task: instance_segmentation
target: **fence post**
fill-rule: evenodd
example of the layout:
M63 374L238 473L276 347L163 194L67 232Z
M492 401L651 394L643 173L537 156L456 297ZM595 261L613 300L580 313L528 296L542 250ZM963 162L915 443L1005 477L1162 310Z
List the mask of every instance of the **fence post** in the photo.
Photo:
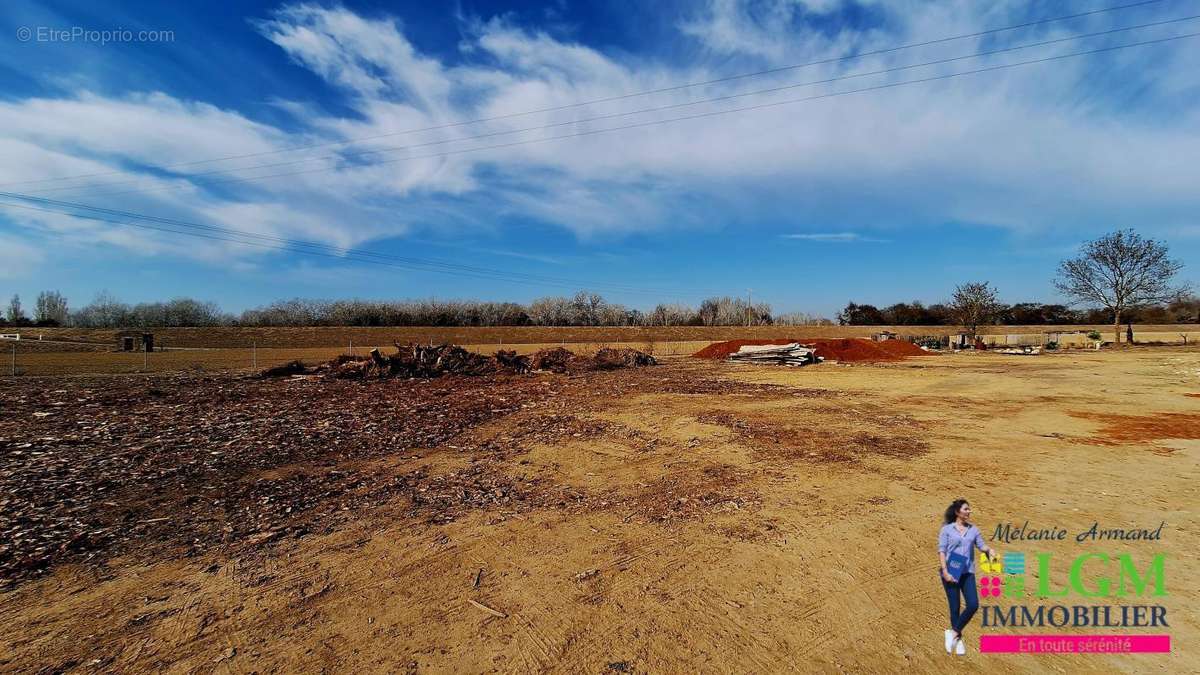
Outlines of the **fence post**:
M353 341L351 338L349 341L349 355L353 357Z
M143 344L143 370L146 371L148 370L148 358L149 350L147 349L145 344Z
M256 341L252 341L252 368L257 370L256 346Z
M17 374L16 357L16 346L15 342L12 346L11 369L11 373L14 378Z

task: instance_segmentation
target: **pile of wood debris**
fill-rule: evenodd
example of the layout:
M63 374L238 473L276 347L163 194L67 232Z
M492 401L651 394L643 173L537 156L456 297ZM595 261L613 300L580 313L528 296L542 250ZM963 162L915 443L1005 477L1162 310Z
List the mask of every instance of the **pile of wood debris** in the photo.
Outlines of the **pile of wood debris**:
M397 353L384 357L378 349L372 350L367 358L352 360L343 358L342 363L334 367L331 374L340 378L430 378L449 374L475 376L506 373L522 374L530 371L528 359L510 351L501 351L490 357L468 351L460 346L452 345L422 346L397 344Z
M255 546L320 530L357 509L427 489L432 504L415 504L427 518L445 520L446 494L465 494L461 508L480 506L498 487L530 504L552 487L521 481L521 491L510 490L504 483L517 481L503 472L486 478L467 475L414 474L427 450L452 442L461 448L472 447L469 431L503 417L527 410L567 415L571 400L551 378L441 378L369 387L334 377L262 379L206 374L173 374L129 377L12 378L0 384L0 542L0 592L18 581L41 575L59 561L102 561L115 554L155 555L169 548L172 556L192 555L216 546L241 542ZM568 420L553 419L518 432L486 451L489 457L520 451L524 443L547 442L585 430ZM384 466L366 460L392 458Z
M600 349L594 357L582 356L563 348L539 351L531 357L519 355L514 351L499 350L492 357L472 352L456 345L396 345L397 353L385 356L376 348L367 356L342 355L331 361L311 367L297 360L261 371L260 376L265 378L301 375L321 375L341 379L432 378L448 375L480 376L509 374L518 375L536 371L571 373L653 365L657 363L654 357L633 349Z
M606 370L630 367L639 367L656 365L657 361L653 356L637 350L629 348L614 349L610 348L603 348L598 351L593 360L595 370Z
M576 373L594 370L611 370L630 367L639 367L656 365L657 361L653 356L637 350L628 348L601 348L594 357L582 356L563 348L557 348L540 350L531 357L530 364L533 370L561 373Z

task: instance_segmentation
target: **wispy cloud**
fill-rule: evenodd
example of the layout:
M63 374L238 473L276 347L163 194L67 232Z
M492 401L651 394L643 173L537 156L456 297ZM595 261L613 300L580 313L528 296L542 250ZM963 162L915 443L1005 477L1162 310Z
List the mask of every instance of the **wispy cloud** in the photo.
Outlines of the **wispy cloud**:
M113 174L89 180L23 185L26 191L108 183L151 191L104 199L102 187L43 194L126 209L347 246L434 231L498 229L502 222L535 222L559 227L586 241L667 229L714 231L723 223L779 221L779 214L805 214L793 227L842 229L864 222L892 231L933 223L989 224L1022 231L1090 232L1109 223L1133 223L1150 233L1194 222L1200 173L1190 158L1200 156L1200 114L1193 74L1200 68L1200 50L1185 42L1082 59L656 126L457 154L463 150L720 109L688 105L700 96L719 96L960 55L1030 39L1028 32L968 39L915 52L903 51L696 89L662 90L735 72L824 60L932 38L977 31L1026 19L1024 3L873 3L870 28L837 14L855 15L864 3L832 0L716 0L663 21L677 28L682 60L654 50L606 50L548 33L545 26L515 24L513 18L463 17L463 42L448 49L424 51L413 43L404 16L362 15L342 6L287 5L253 22L257 34L328 85L332 100L288 104L297 128L284 131L241 110L165 93L125 91L112 83L83 84L68 94L5 98L0 108L0 184L82 174ZM170 249L170 256L255 259L262 252L219 242L191 242ZM770 102L891 81L879 77L832 87L809 87L744 99L745 103ZM793 240L850 244L890 243L850 231L781 234ZM1117 25L1130 19L1116 13L1039 30L1047 37ZM48 215L9 217L9 222L38 224L82 241L85 224L68 231ZM148 255L147 241L178 241L164 234L141 232L110 244ZM584 123L579 118L671 104L681 110ZM166 171L146 170L147 165L190 162L230 155L262 155L228 163L196 163ZM581 108L563 106L657 89L659 96ZM1110 44L1098 39L1020 55L1026 58ZM362 136L376 140L297 153L281 152L299 145L334 144ZM911 71L906 80L958 69L945 66ZM1003 55L969 61L976 68L1014 60ZM1114 41L1162 37L1174 29L1161 28ZM282 177L237 183L218 180L273 175ZM548 130L508 134L521 129L565 124ZM220 168L231 175L203 176Z
M835 233L795 233L782 235L783 238L818 242L839 243L888 243L889 240L865 236L851 232L839 232Z

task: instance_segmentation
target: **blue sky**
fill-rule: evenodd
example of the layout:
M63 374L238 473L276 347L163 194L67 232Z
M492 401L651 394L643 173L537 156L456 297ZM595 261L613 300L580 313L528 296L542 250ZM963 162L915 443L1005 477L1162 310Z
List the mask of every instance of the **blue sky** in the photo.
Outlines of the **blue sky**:
M781 310L833 315L846 302L940 301L961 281L990 279L1008 301L1056 299L1050 284L1056 264L1082 241L1122 226L1165 240L1185 262L1200 252L1200 38L1190 38L972 75L609 132L605 128L894 83L1019 61L1200 32L1199 19L710 103L705 100L1200 14L1200 2L1175 0L861 58L844 57L1131 2L1043 2L774 0L690 2L461 2L229 3L219 12L197 3L7 1L0 11L0 190L277 237L553 279L519 284L511 276L442 274L200 238L51 212L0 206L0 295L59 288L78 307L104 288L130 303L188 294L237 310L285 297L529 299L588 287L637 308L747 291ZM128 31L134 40L49 39L49 30ZM823 64L689 88L680 85L814 61ZM671 91L583 105L574 104L664 88ZM580 131L585 136L488 148ZM141 31L169 31L169 37L138 41Z

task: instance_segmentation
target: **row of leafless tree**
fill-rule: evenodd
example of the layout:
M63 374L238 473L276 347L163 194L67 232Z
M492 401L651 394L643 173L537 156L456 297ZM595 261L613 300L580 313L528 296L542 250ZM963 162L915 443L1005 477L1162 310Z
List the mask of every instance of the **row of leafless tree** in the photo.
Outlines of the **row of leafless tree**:
M612 303L596 293L582 291L570 297L543 297L524 305L518 303L436 299L408 301L291 299L278 301L234 315L222 311L216 304L183 297L164 302L126 304L104 291L80 310L68 311L65 297L55 291L41 294L35 319L27 318L16 295L10 303L7 323L18 325L66 325L91 328L146 327L275 326L659 326L775 324L800 325L831 323L826 319L797 313L774 316L767 303L749 303L741 298L717 297L704 300L698 307L676 304L661 304L647 312Z
M37 298L32 319L27 315L18 293L13 295L0 321L0 325L13 325L17 326L32 325L42 325L46 326L65 325L70 318L66 297L56 291L43 291Z
M396 301L351 300L323 301L297 299L277 302L245 312L234 322L240 325L265 326L347 325L354 326L500 326L660 326L770 324L780 319L797 322L820 323L822 319L800 315L772 316L771 307L763 302L751 305L740 299L724 297L707 299L697 307L675 304L661 304L647 312L609 301L596 293L581 291L570 297L558 296L538 298L527 305L505 302L446 300Z

